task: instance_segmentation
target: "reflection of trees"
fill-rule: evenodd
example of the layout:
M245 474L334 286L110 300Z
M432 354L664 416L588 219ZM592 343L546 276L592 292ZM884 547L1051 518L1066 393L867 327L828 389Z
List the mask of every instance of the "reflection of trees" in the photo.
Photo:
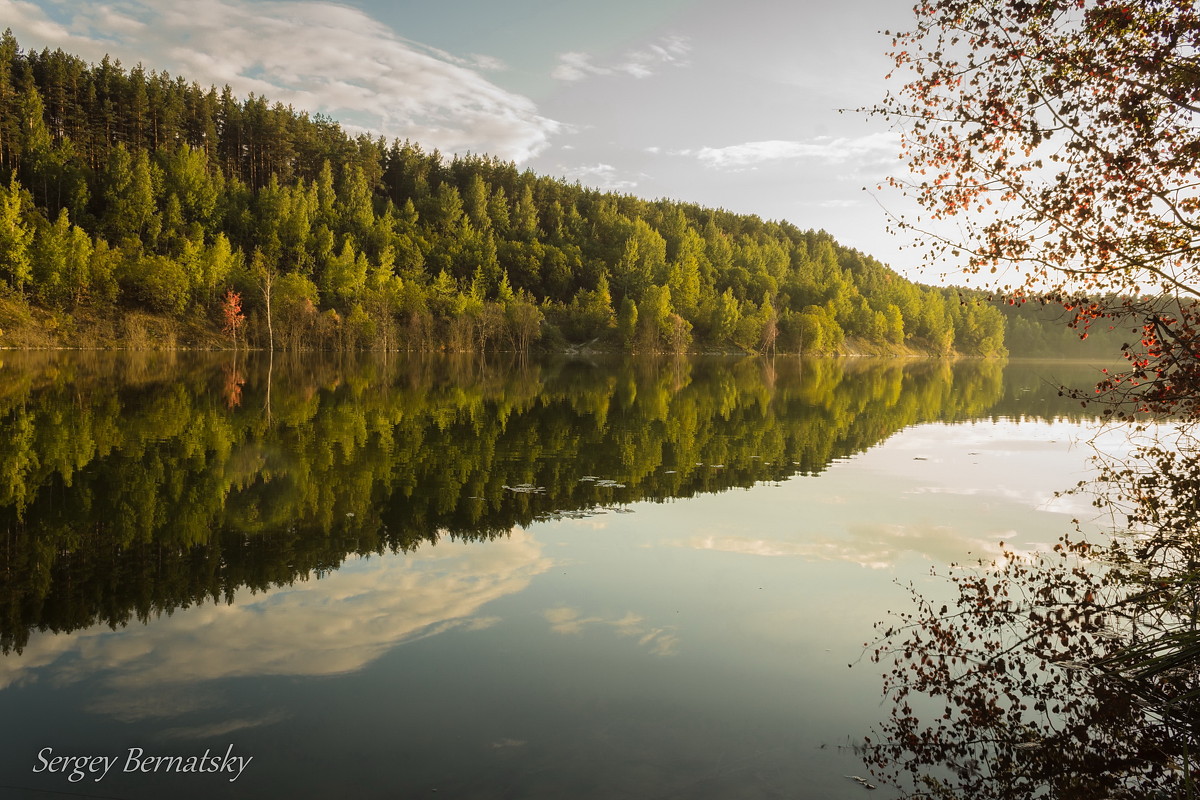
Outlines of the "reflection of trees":
M549 512L690 495L822 471L830 462L870 447L906 425L998 413L1003 367L992 362L863 364L742 361L631 361L600 368L574 362L504 365L470 359L276 360L268 382L265 362L238 364L238 403L230 404L228 359L150 354L122 358L33 356L5 366L0 398L0 506L0 634L5 648L20 647L32 629L70 630L99 621L116 624L231 594L238 587L265 588L336 568L348 554L412 548L442 536L469 539L494 537ZM579 480L586 476L609 479L623 486ZM526 483L543 491L513 492Z
M1200 741L1200 546L1200 444L1190 427L1160 433L1142 431L1134 440L1133 456L1101 463L1110 494L1101 498L1124 523L1124 531L1110 557L1114 562L1113 579L1126 589L1125 605L1135 609L1123 630L1126 635L1123 647L1102 667L1125 678L1125 687L1183 742L1193 746L1184 752L1184 762Z
M1193 758L1200 740L1200 639L1198 635L1200 560L1200 449L1190 435L1176 431L1169 441L1135 437L1130 455L1100 460L1100 478L1078 489L1096 492L1096 505L1111 512L1120 534L1105 548L1063 539L1053 553L1027 559L1013 554L994 568L956 569L952 576L955 599L942 606L911 588L915 607L882 626L873 659L886 665L885 692L893 701L891 716L868 757L883 778L911 788L912 796L1001 798L1194 797Z

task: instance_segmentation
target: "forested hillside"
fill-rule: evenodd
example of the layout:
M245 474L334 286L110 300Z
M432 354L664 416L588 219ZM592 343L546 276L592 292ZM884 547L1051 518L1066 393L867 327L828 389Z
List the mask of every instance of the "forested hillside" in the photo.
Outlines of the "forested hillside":
M487 156L444 157L413 143L347 135L336 122L251 95L247 98L107 59L94 66L61 51L22 52L10 31L0 44L0 330L34 321L61 334L83 336L82 320L107 323L145 313L223 335L226 342L278 348L523 349L579 343L641 351L732 349L818 353L846 351L994 354L1004 352L1004 318L996 308L953 290L914 285L867 255L842 247L826 233L689 204L606 193L527 171Z

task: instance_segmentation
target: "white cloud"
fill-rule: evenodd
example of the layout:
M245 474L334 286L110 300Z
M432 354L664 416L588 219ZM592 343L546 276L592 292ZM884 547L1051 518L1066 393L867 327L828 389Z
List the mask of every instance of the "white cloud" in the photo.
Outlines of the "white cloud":
M34 37L42 45L48 45L52 42L65 42L71 38L71 33L59 23L47 17L43 11L34 3L21 0L0 0L0 18L5 26L13 29L19 40L22 34ZM29 43L23 43L27 47Z
M593 75L626 75L638 78L648 77L664 66L685 66L690 48L689 41L685 37L671 36L662 39L643 49L628 52L618 62L602 65L593 63L591 55L579 52L567 52L559 55L559 63L551 72L552 77L566 81L577 81Z
M564 176L586 185L608 191L630 191L638 185L636 181L619 177L615 166L603 163L598 163L594 165L585 166L561 167Z
M238 95L253 92L282 103L345 121L348 130L361 129L391 137L409 138L451 152L476 151L522 161L542 151L561 125L541 115L531 100L498 87L476 71L504 68L500 60L476 54L462 58L409 41L359 9L308 0L253 2L249 0L192 0L184 5L171 0L128 0L118 3L55 6L55 19L38 5L22 0L0 0L0 14L23 45L60 47L92 61L109 54L127 65L141 62L149 69L165 70L204 85L230 85Z
M481 69L492 71L502 71L508 68L507 64L500 59L483 54L471 54L470 60L473 65Z
M676 151L676 155L693 156L708 166L718 169L736 170L754 167L762 163L811 159L835 164L853 161L860 165L894 162L899 149L898 135L892 132L878 132L858 137L848 138L817 137L809 141L783 140L770 140L750 142L718 148L706 147L696 149Z
M859 201L844 199L834 199L821 201L815 204L818 208L849 208L861 206L862 205Z
M584 53L568 52L560 55L560 61L551 74L555 79L570 81L580 80L590 74L608 74L612 71L596 67L590 64L589 57Z

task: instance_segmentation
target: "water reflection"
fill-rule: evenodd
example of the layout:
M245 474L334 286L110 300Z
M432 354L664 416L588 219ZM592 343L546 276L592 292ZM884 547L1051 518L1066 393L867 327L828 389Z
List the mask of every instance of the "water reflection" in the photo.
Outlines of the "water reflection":
M1078 418L1068 405L1049 406L1050 384L1003 387L1000 363L785 361L624 362L608 369L577 362L517 366L445 359L265 362L260 358L141 354L122 357L7 356L0 379L0 476L0 576L0 642L5 650L25 647L32 630L70 631L100 622L114 626L212 600L229 600L241 587L262 590L328 574L348 556L411 549L441 539L491 539L538 519L579 512L606 513L635 500L677 498L815 473L916 423L1028 412L1029 407Z
M955 425L974 444L962 451L926 423L1037 417L1069 428L1083 418L1041 376L990 363L723 360L516 364L438 359L295 362L167 354L145 357L7 356L0 382L0 428L14 446L0 449L0 633L9 655L0 660L0 712L27 720L0 748L0 776L28 776L28 755L43 744L97 748L125 736L132 745L225 739L262 755L245 784L319 798L344 789L330 764L350 761L379 773L359 780L379 795L394 790L485 796L497 784L529 797L643 795L724 797L808 787L826 797L862 791L841 777L860 768L853 753L833 750L875 719L874 687L848 683L843 666L891 588L888 581L857 581L866 569L988 546L1011 527L1044 533L1024 455L988 448L996 439ZM211 786L131 783L119 796L212 796ZM956 489L983 476L989 492L967 496ZM1000 509L994 525L978 518L981 499ZM1056 426L1024 423L1020 439Z
M597 616L584 616L579 609L567 607L558 607L545 611L543 615L555 633L567 635L581 634L585 628L594 626L613 630L618 636L635 639L638 645L645 647L653 654L659 656L666 656L676 654L679 643L679 637L672 629L664 627L650 627L641 615L630 612L619 618L609 619Z
M171 620L161 619L115 631L100 625L72 636L36 637L18 659L0 659L0 688L19 681L46 680L60 686L102 674L105 688L122 695L118 707L124 716L134 713L127 704L128 695L166 684L188 684L239 676L278 675L329 675L357 670L397 644L455 628L481 629L496 621L479 612L495 599L526 589L532 578L553 566L537 541L525 531L517 529L485 549L462 542L446 542L397 558L353 558L320 580L302 580L261 593L239 592L226 604L205 604Z
M930 599L924 589L910 584L911 602L880 624L871 658L885 667L884 681L890 714L866 752L877 773L909 797L967 796L983 798L1044 797L1083 800L1093 798L1193 797L1195 757L1200 740L1200 596L1196 592L1200 555L1195 532L1200 528L1200 444L1191 425L1152 425L1108 429L1104 438L1109 447L1095 451L1095 474L1072 491L1108 518L1107 536L1087 538L1077 533L1038 553L1005 553L1003 559L950 568L951 599Z
M833 537L825 535L807 536L803 541L789 540L769 540L738 536L703 536L684 541L680 545L699 549L768 557L792 556L816 560L845 561L868 568L880 570L893 568L905 553L919 553L935 563L944 563L954 560L966 550L984 556L1000 557L1002 551L997 542L989 539L972 539L964 537L961 528L948 525L907 525L878 523L870 525L855 525L848 527L846 537Z

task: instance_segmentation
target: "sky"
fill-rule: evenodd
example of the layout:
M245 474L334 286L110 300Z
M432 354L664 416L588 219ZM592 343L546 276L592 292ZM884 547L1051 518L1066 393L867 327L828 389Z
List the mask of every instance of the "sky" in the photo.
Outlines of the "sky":
M887 212L900 213L905 202L894 191L875 188L889 172L899 170L898 137L885 122L853 110L879 101L888 87L887 31L906 28L911 14L909 0L512 0L353 0L337 3L308 0L0 0L0 18L25 49L60 48L93 62L109 55L129 68L137 64L201 83L255 94L335 118L349 131L417 141L427 150L495 155L541 174L650 199L670 198L825 230L843 244L874 256L917 281L941 282L937 268L921 268L921 253L887 232Z

